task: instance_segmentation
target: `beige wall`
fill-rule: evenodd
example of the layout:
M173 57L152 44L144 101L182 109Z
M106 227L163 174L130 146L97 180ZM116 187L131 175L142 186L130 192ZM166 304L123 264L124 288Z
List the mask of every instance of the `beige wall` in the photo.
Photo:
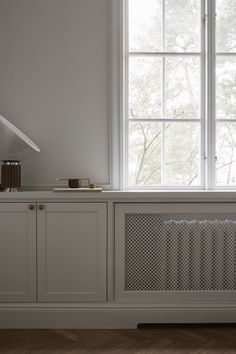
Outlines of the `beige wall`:
M41 153L33 155L23 163L23 184L30 185L54 184L56 176L88 176L98 183L109 183L108 100L108 0L0 0L0 113L33 139L41 149Z

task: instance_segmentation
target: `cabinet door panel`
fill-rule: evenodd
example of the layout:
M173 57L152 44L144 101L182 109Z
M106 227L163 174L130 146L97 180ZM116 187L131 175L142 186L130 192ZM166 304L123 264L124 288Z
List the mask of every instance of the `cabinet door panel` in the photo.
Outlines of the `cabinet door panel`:
M44 211L38 211L38 266L39 276L38 280L39 296L39 301L81 301L85 302L94 301L104 301L106 298L106 204L102 203L80 203L49 203L44 205Z
M36 281L36 210L29 210L28 204L22 203L2 203L0 206L0 302L30 302L35 301Z

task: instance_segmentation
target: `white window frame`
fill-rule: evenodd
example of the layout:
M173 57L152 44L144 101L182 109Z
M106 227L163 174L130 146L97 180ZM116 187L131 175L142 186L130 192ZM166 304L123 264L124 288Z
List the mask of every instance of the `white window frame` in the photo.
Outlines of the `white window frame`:
M216 164L217 160L216 145L216 128L217 122L221 122L226 123L228 122L236 124L235 120L231 119L216 119L216 77L215 73L216 67L216 60L217 56L223 56L228 57L232 56L236 58L236 52L216 52L216 25L215 21L216 17L216 0L206 0L207 25L207 36L206 40L207 56L207 103L206 107L207 113L207 129L206 127L208 143L207 146L208 155L207 182L206 189L211 190L235 190L236 186L218 185L216 183Z
M216 55L236 55L233 53L216 53L215 44L215 16L216 0L201 0L201 52L187 53L159 53L158 55L165 55L163 54L182 56L199 56L201 64L201 154L201 186L174 186L162 185L153 187L151 186L135 186L129 187L127 183L128 169L128 116L127 112L128 88L128 45L128 0L109 0L110 32L110 36L109 40L110 46L110 66L109 70L110 76L110 115L111 119L110 124L110 143L111 151L110 158L111 162L112 182L113 189L122 190L235 190L236 186L216 186L216 109L215 105L216 89L215 71ZM231 121L224 118L223 122ZM190 119L181 121L195 121Z
M205 14L206 24L205 28L206 32L205 38L206 56L206 76L205 83L207 88L206 95L206 120L205 124L206 138L206 169L205 178L206 184L205 188L209 190L216 189L216 185L215 180L216 172L215 167L216 169L216 151L215 147L216 139L215 101L216 97L215 82L215 8L216 0L206 0L205 8L206 8Z

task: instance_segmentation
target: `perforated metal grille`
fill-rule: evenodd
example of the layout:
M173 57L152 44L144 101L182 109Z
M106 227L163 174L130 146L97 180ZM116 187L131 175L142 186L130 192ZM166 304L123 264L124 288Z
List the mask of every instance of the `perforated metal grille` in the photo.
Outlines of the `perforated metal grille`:
M171 290L175 291L220 290L236 290L236 219L235 215L228 215L227 220L221 216L215 215L207 217L203 215L194 216L192 215L163 215L147 213L129 213L125 215L125 291L164 291Z

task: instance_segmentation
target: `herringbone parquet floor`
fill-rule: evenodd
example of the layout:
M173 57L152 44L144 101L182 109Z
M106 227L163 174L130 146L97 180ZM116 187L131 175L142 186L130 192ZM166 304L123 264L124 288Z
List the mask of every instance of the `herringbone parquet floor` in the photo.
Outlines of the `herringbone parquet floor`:
M28 354L32 353L43 354L100 354L104 353L109 354L150 354L159 353L163 354L180 353L197 354L201 353L205 354L216 353L236 353L236 326L222 326L216 327L187 326L181 327L161 327L148 329L130 330L0 330L0 353L15 354Z

